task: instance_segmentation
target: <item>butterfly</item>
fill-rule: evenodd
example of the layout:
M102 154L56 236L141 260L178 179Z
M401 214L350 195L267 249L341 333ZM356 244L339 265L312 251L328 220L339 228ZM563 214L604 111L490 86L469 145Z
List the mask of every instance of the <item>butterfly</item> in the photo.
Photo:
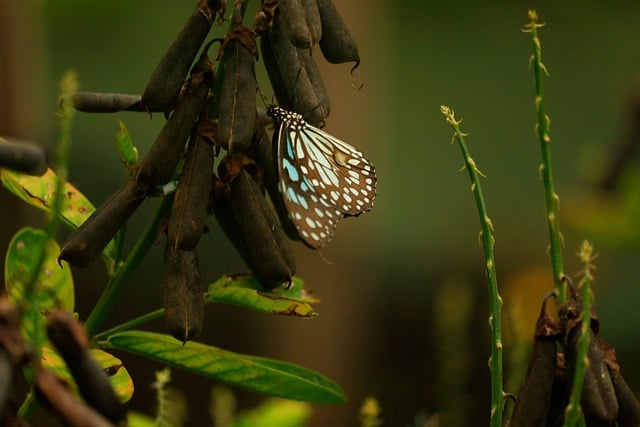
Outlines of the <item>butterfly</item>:
M357 216L371 209L376 195L376 184L377 180L374 166L362 153L352 146L320 129L308 124L300 114L286 110L276 105L268 105L266 114L273 118L276 126L273 137L273 149L278 180L278 189L281 195L289 217L303 242L313 249L321 248L332 239L338 220L348 216Z

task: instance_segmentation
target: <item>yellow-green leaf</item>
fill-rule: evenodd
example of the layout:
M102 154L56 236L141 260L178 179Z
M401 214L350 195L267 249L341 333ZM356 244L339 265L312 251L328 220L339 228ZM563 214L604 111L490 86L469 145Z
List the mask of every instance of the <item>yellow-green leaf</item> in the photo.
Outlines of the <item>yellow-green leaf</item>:
M24 314L21 327L25 338L37 346L43 344L46 340L44 311L53 309L60 306L69 311L73 311L74 305L74 293L73 280L69 266L63 262L62 266L58 265L56 258L60 250L59 245L41 230L25 227L16 233L10 243L7 251L5 263L5 284L10 296L18 306L30 308ZM24 288L30 281L34 273L35 266L44 247L45 253L45 258L38 276L33 294L28 301L24 301Z
M130 400L133 394L134 388L133 382L127 370L119 359L111 354L99 349L90 349L92 355L97 361L99 365L105 372L109 378L112 386L121 402L126 402ZM70 384L75 395L79 398L81 398L76 385L64 361L55 350L43 346L41 359L43 367L52 372Z
M342 403L346 401L344 393L338 385L327 378L315 372L296 365L271 359L234 353L215 347L191 341L183 343L168 335L141 331L128 331L113 334L99 344L104 348L113 348L123 350L235 386L278 397L320 403Z
M269 313L307 318L318 316L311 305L320 301L306 292L302 280L294 277L291 289L279 288L269 291L265 291L261 284L256 279L249 275L240 275L238 276L224 276L210 285L205 295L205 302L221 302L233 304Z
M240 411L232 427L303 427L310 421L312 413L312 407L307 403L281 399L268 399L255 408L250 410Z
M32 176L0 168L0 179L4 187L30 205L47 212L51 213L54 192L58 181L57 175L50 169L42 176ZM63 223L73 229L78 228L96 209L89 200L70 183L64 183L64 193L60 213L60 217ZM115 245L112 240L103 251L102 257L107 265L107 269L111 272L114 264Z

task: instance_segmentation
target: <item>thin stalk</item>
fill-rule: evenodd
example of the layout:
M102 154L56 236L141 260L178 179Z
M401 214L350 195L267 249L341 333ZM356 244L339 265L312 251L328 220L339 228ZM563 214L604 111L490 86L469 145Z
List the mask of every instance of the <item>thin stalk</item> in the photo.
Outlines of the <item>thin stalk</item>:
M173 199L173 196L165 196L158 207L143 233L138 240L126 260L113 276L110 278L104 291L85 322L85 329L91 338L97 331L117 301L124 288L125 284L142 260L155 241L158 235L161 220L167 217L171 207Z
M538 24L538 17L536 11L530 10L528 14L530 21L525 27L523 31L531 34L533 45L533 54L530 59L532 65L535 83L536 131L540 144L542 160L539 169L543 183L547 212L547 216L550 244L549 249L554 281L559 306L566 301L566 284L562 279L564 275L562 252L563 240L559 228L559 198L554 189L551 156L551 140L549 130L550 120L545 111L544 86L544 77L548 72L542 61L541 43L536 30L545 24Z
M55 238L60 222L60 213L64 197L63 190L68 174L68 162L71 143L71 128L75 111L68 99L73 93L77 92L77 75L72 72L66 72L60 82L61 94L61 107L58 113L59 138L56 146L55 157L53 167L57 177L53 198L51 212L46 216L44 228L48 242ZM34 308L29 304L35 299L31 296L37 291L38 278L43 267L49 245L45 242L36 260L32 274L24 289L23 304L20 309L23 316ZM39 405L34 393L33 385L32 383L30 389L18 412L23 419L28 420L32 417ZM32 358L38 365L41 357L41 348L34 346Z
M110 336L116 333L132 329L156 319L162 317L164 313L164 309L158 309L153 311L137 317L107 330L94 335L93 339L96 343L102 340L107 340Z
M581 327L577 353L574 380L572 387L570 399L565 411L565 418L564 427L573 427L585 425L584 417L581 406L581 399L585 373L589 363L588 356L588 350L590 343L591 301L591 284L593 280L593 271L595 267L593 263L596 257L593 252L593 248L588 241L584 241L581 246L578 256L584 265L581 279L579 286L582 292L581 296L582 300Z
M489 364L491 375L491 412L490 427L502 427L502 422L504 405L502 340L501 323L501 313L502 301L498 290L494 251L493 226L487 212L480 182L481 173L477 167L468 150L464 138L465 134L461 131L460 126L461 121L456 121L453 110L445 106L441 106L440 108L447 121L454 130L454 139L458 144L464 157L465 168L468 172L479 218L481 230L480 236L486 263L485 267L488 281L489 313L489 324L492 336L491 353Z

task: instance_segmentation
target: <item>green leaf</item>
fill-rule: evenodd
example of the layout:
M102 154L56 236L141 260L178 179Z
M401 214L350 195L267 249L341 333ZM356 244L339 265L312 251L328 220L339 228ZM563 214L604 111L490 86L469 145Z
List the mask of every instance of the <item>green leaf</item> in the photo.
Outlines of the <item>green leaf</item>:
M133 144L131 137L124 123L119 120L119 128L116 134L116 143L119 155L132 176L134 166L138 165L139 161L139 156L137 148Z
M0 169L0 179L5 188L28 204L46 212L52 213L53 194L59 177L50 169L40 177L23 174L5 169ZM60 211L60 217L63 223L72 229L77 229L96 209L89 200L71 184L66 183L63 187L64 194ZM103 251L102 257L110 273L113 269L115 252L115 245L112 240Z
M111 354L99 349L91 349L90 352L107 375L120 401L124 403L130 400L133 395L134 387L132 379L120 359L117 358ZM70 384L75 395L80 398L77 387L64 361L55 350L48 347L42 347L42 366Z
M312 318L318 316L311 305L320 301L309 294L303 289L303 280L293 277L293 284L290 289L279 288L269 291L265 291L261 284L256 279L249 275L240 275L238 276L224 276L210 285L205 295L205 302L224 302L274 314Z
M113 348L123 350L232 385L253 391L294 400L300 400L318 403L342 403L346 401L346 397L339 386L324 376L296 365L271 359L234 353L211 346L191 341L184 344L169 335L139 331L127 331L111 335L107 340L100 343L104 348Z
M10 243L7 251L5 263L5 283L9 294L18 306L29 308L23 317L21 326L22 332L27 340L39 347L46 341L45 322L43 311L52 310L60 306L69 311L73 311L74 305L74 293L73 280L70 269L67 264L63 262L63 267L57 264L56 258L60 250L59 245L53 240L48 238L44 231L26 227L16 233ZM29 301L24 301L24 288L30 281L33 274L33 269L43 248L45 248L45 259L38 277L34 292Z
M128 411L127 416L127 427L159 427L155 419L147 415L134 411Z
M232 427L303 427L311 420L312 408L308 403L291 401L282 399L268 399L257 407L248 411L243 411L239 413Z

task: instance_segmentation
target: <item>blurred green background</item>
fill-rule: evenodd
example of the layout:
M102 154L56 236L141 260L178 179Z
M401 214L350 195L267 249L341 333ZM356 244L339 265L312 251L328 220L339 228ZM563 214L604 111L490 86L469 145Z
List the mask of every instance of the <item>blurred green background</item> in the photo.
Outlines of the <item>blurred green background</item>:
M261 315L226 306L208 306L205 330L199 340L230 350L278 358L320 371L343 386L350 400L345 406L316 406L312 426L356 426L358 407L367 394L379 398L386 426L413 425L423 415L454 412L446 425L487 425L489 415L487 298L482 253L477 243L478 221L466 174L457 172L463 163L456 146L450 145L452 132L439 111L441 103L453 107L469 135L467 141L479 167L487 176L482 185L495 229L498 277L504 299L505 331L520 331L512 342L528 345L542 296L552 288L542 187L538 177L539 147L534 134L533 77L527 63L532 50L530 36L521 32L529 8L535 8L547 26L541 30L543 59L551 75L545 81L551 133L556 190L560 197L566 273L573 274L581 268L574 254L584 238L591 240L599 254L595 291L603 338L615 345L623 372L634 391L640 390L640 344L638 236L640 220L606 199L612 213L602 214L602 200L592 188L632 120L629 109L640 71L640 3L626 1L454 2L334 0L359 44L362 64L355 74L363 89L353 89L348 65L329 65L316 53L333 104L326 130L362 149L377 166L378 196L373 212L340 223L334 240L319 254L297 244L298 274L322 300L319 318L310 321ZM54 112L57 105L57 82L66 69L77 71L82 90L140 93L155 65L193 9L195 1L2 1L0 11L0 134L32 139L52 149L56 139ZM128 113L92 115L77 114L69 179L98 205L127 178L113 145L118 118L124 121L143 155L164 122L163 116ZM155 247L131 282L107 327L161 306L160 272L161 250ZM221 275L246 270L211 218L211 231L200 244L202 277L209 283ZM190 412L189 426L206 425L210 381L174 370L174 386L185 392ZM152 413L154 392L148 387L160 366L120 353L131 372L137 389L129 408ZM103 267L97 262L86 270L75 270L80 316L84 319L107 281ZM2 192L5 242L21 223L39 224L40 216ZM505 348L507 391L517 392L522 366L521 346ZM131 221L131 245L155 204L148 201ZM629 227L615 237L587 220L599 214L597 224L612 225L627 214ZM253 405L263 398L239 391L240 405ZM258 62L261 89L269 100L272 92ZM210 37L224 35L225 24L215 27Z

